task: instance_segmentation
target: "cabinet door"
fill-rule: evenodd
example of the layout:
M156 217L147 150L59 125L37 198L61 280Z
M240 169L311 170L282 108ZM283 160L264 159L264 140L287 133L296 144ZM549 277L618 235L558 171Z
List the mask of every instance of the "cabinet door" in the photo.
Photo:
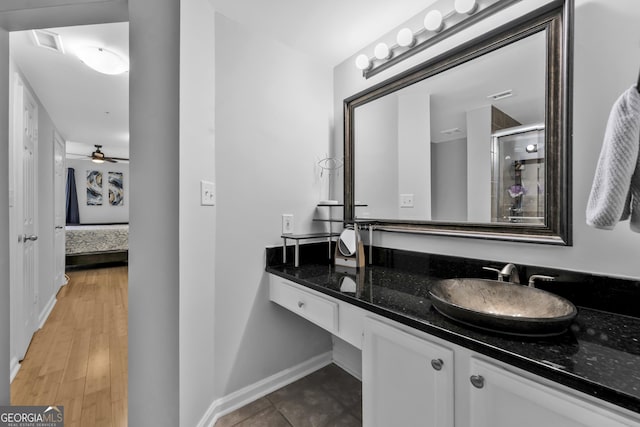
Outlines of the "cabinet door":
M411 427L415 426L436 427L453 427L453 398L453 351L367 317L364 327L365 332L362 355L363 369L363 423L365 427L379 426L384 427L394 426Z
M470 427L539 427L543 426L554 427L607 427L638 426L637 423L598 405L523 377L494 365L471 357L471 372L474 377L475 386L469 380L470 396Z

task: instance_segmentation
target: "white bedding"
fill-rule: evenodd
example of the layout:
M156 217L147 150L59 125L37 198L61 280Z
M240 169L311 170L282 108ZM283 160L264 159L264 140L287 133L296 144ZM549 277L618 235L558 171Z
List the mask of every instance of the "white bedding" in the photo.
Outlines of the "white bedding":
M115 225L88 225L66 226L66 255L75 255L89 253L95 253L115 251L124 251L128 250L128 224L117 224Z

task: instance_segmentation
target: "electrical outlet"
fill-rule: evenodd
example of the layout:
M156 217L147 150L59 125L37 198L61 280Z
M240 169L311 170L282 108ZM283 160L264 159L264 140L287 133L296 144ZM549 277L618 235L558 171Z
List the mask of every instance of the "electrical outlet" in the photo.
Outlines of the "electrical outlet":
M215 185L214 183L202 180L200 185L201 195L201 206L214 206L216 202L215 193Z
M412 194L400 194L400 207L403 208L413 208L414 206L414 195Z
M293 233L294 225L294 219L293 214L282 214L282 234L291 234Z

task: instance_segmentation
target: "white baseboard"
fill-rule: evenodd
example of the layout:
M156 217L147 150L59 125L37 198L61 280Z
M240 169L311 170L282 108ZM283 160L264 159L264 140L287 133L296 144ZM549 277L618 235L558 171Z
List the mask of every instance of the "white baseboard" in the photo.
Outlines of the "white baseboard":
M42 311L39 316L39 324L38 329L42 328L54 307L57 301L55 293L48 302L47 304Z
M10 383L12 383L16 376L21 366L17 358L13 357L10 362Z
M335 364L350 374L360 380L362 380L362 354L360 350L343 340L332 335L333 347L332 357Z
M287 385L331 363L332 361L332 352L327 352L306 361L298 365L275 374L269 377L230 394L214 401L196 426L200 427L213 427L217 420L223 416L274 391Z

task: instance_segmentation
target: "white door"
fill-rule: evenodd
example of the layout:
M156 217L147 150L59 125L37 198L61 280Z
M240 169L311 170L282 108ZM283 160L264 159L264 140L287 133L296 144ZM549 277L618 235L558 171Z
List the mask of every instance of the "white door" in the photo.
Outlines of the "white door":
M638 426L637 422L628 419L594 404L517 375L492 364L473 358L470 366L474 382L467 383L471 393L470 408L470 427L539 427L543 426L556 427L620 427Z
M65 142L57 132L54 135L54 224L55 228L54 235L54 271L55 279L54 283L57 288L65 283L65 234L66 212L66 198L65 183L66 179L65 168Z
M454 427L454 359L452 350L420 338L368 317L365 321L365 331L362 354L363 372L363 426L368 427L378 426L383 427L395 426L410 427Z
M19 359L24 357L32 336L37 326L38 311L37 276L38 257L37 196L37 171L38 109L34 99L17 75L15 81L14 130L14 140L15 154L13 171L15 182L16 233L12 237L18 240L15 262L12 266L15 270L11 299L11 309L17 311L13 317L17 324L11 326L11 333L15 335L16 352Z

